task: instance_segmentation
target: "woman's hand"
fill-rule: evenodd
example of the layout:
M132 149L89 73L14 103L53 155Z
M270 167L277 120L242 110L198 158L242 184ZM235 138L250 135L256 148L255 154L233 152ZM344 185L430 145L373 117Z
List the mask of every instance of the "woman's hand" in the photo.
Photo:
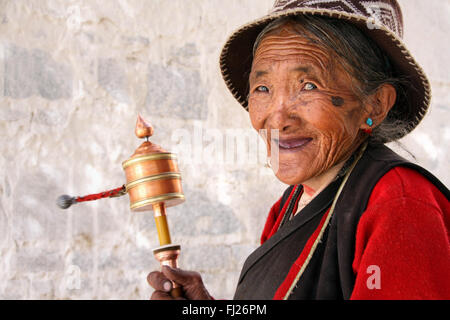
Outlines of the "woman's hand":
M180 286L181 286L182 292L182 296L175 299L202 300L212 300L212 298L207 291L204 285L201 277L199 273L191 271L186 271L179 269L172 268L167 266L162 266L162 272L156 271L150 273L147 277L147 281L155 290L151 296L151 300L174 300L170 293L172 289L172 280Z

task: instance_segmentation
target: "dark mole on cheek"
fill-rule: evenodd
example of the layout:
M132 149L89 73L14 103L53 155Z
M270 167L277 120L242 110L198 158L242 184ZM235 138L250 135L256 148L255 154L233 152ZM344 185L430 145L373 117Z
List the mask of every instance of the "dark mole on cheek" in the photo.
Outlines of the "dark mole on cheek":
M333 96L331 99L333 105L337 107L340 107L344 105L344 101L345 102L343 98L338 96Z

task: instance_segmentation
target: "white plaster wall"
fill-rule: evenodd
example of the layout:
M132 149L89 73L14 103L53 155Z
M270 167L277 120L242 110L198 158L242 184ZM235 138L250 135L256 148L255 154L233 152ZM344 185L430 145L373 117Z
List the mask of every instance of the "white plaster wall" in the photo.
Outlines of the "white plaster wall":
M140 143L133 134L136 117L139 112L154 124L155 134L151 140L173 151L181 150L183 143L176 134L182 129L191 134L200 129L212 135L215 129L226 135L226 129L248 129L250 125L247 114L228 93L220 75L218 57L226 37L237 27L266 13L272 5L272 0L70 0L2 0L0 7L0 299L147 299L152 291L146 283L146 275L159 267L150 252L158 243L153 219L150 213L130 213L127 197L77 205L66 211L59 210L54 203L59 194L84 195L119 186L125 182L121 162L129 157ZM207 163L211 155L203 150L194 150L194 156L180 163L187 202L168 211L173 241L182 244L180 266L201 272L208 289L216 298L232 298L241 266L248 254L257 246L266 215L285 187L260 163ZM448 146L450 141L449 110L450 67L448 59L450 22L450 0L401 0L405 17L405 42L430 77L434 93L432 108L420 127L402 141L418 162L434 173L446 184L450 183Z

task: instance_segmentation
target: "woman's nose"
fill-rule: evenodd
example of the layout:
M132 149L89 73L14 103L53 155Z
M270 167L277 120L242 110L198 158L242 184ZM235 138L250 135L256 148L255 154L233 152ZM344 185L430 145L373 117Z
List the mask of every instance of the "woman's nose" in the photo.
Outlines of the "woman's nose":
M293 117L292 110L295 100L290 97L288 90L284 90L274 94L271 103L271 107L268 109L269 113L267 117L268 121L267 122L268 126L272 129L278 129L280 132L285 131L291 126L292 126L294 121L298 120L297 116Z

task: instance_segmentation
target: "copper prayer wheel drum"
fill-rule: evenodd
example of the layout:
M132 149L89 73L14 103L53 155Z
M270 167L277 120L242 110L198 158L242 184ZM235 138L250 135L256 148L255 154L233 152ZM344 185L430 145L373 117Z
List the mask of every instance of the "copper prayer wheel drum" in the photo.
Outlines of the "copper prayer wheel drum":
M122 164L125 172L127 182L126 187L130 200L130 209L134 211L142 211L153 210L153 204L164 202L166 207L177 205L183 202L185 198L182 190L181 179L175 154L166 152L162 152L133 157Z
M184 202L185 198L182 190L181 177L178 167L176 155L166 151L159 146L148 141L144 141L131 157L122 163L123 168L126 176L126 190L129 195L130 201L130 209L133 211L142 211L153 210L153 206L159 203L164 203L165 207L169 207L177 205ZM153 129L140 117L138 117L135 133L140 138L147 138L152 135Z

